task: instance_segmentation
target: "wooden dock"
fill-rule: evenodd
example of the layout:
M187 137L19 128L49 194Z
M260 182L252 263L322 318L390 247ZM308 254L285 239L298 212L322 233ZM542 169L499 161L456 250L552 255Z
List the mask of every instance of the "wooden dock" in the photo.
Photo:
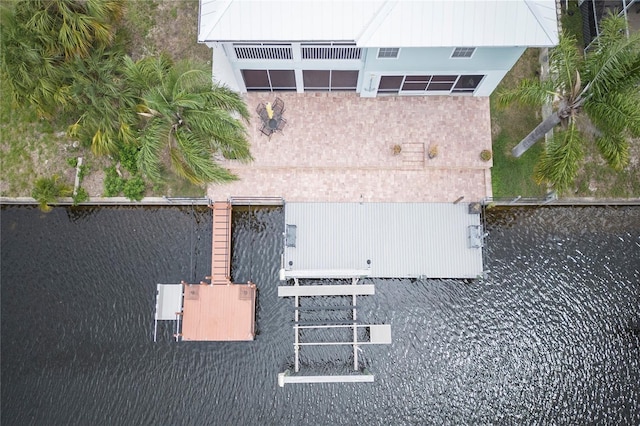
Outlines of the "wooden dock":
M241 284L212 285L207 283L195 284L184 284L183 314L182 325L182 341L249 341L254 339L255 332L254 326L256 285L251 283Z
M216 202L211 206L213 215L212 244L212 262L210 283L204 282L197 284L182 283L184 292L183 301L181 338L185 341L242 341L253 340L255 335L255 309L256 285L250 282L243 284L235 284L231 282L230 264L231 258L231 216L232 208L230 202Z
M230 280L231 232L231 204L227 202L217 202L212 205L213 215L212 244L212 268L211 279L212 284L228 284Z

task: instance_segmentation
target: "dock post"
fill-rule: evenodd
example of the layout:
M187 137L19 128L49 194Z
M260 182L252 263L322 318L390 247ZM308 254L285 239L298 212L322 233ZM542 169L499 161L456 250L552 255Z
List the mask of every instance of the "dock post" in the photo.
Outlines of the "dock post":
M294 346L295 360L295 364L294 369L296 373L299 372L299 329L297 323L294 327L295 331L295 341Z

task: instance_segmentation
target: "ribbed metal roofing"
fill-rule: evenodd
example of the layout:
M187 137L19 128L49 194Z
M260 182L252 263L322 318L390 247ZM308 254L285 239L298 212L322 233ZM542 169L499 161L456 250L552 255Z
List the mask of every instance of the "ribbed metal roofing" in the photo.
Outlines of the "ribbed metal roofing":
M353 41L360 47L409 47L554 46L558 41L556 0L385 0L201 0L198 41L244 41L267 42L290 41Z
M480 214L469 214L469 204L435 203L286 203L285 208L285 224L296 226L295 247L290 247L291 241L285 242L284 253L284 270L356 270L371 269L370 277L391 278L415 278L423 276L430 278L475 278L483 273L482 248L472 248L469 239L470 227L480 227Z

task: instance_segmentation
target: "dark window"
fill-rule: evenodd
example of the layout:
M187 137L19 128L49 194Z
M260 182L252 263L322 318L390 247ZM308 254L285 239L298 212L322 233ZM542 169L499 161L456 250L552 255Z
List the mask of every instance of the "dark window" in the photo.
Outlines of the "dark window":
M330 84L330 70L303 70L303 75L304 87L305 91L308 90L329 90Z
M457 76L445 76L442 75L438 76L433 76L427 88L427 91L450 91L455 83Z
M403 80L403 76L382 76L379 83L378 90L379 93L398 93L402 84Z
M289 90L296 90L295 74L293 70L241 70L247 91L271 91L278 90L282 91Z
M356 90L357 86L358 76L358 71L332 71L331 80L331 90Z
M268 74L266 70L241 70L245 84L247 90L270 90L270 86Z
M269 72L271 80L271 84L272 90L295 90L296 88L295 74L293 70L270 70Z
M404 91L422 91L426 90L428 84L432 76L424 75L420 76L416 76L412 75L413 76L406 76L402 89Z
M458 80L453 89L453 92L458 93L473 93L477 87L484 76L482 75L461 75Z
M358 71L315 70L303 70L304 89L311 91L317 90L328 91L355 91L357 86L358 76Z

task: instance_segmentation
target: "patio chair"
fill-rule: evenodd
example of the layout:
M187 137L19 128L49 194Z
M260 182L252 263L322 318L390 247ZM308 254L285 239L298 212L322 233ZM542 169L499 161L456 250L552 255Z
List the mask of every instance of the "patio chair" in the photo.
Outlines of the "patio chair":
M274 131L275 130L271 128L265 123L264 122L260 130L262 133L270 138Z
M276 98L272 106L273 111L275 116L278 117L282 116L284 112L284 103L281 98Z
M276 131L280 131L281 132L284 128L285 127L287 122L284 118L280 118L280 119L277 126Z
M261 103L256 107L256 111L260 118L263 122L267 122L269 119L265 103Z

